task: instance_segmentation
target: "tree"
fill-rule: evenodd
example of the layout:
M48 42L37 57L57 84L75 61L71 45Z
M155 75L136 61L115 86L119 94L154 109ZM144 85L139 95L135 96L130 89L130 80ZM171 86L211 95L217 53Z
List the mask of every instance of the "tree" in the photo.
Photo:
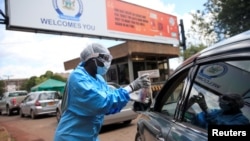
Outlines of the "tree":
M30 91L30 89L38 83L36 83L38 78L39 77L33 76L28 80L21 86L23 90L24 89L28 91Z
M197 9L196 13L191 13L192 17L193 17L191 29L191 33L195 33L199 35L199 39L202 40L206 41L207 45L210 45L216 42L220 41L224 39L232 36L250 29L250 1L248 0L207 0L207 1L204 5L205 9L201 11ZM193 34L189 34L190 37Z
M223 34L231 36L235 35L250 29L250 1L248 0L221 0L221 3L219 3L220 8L221 6L221 10L218 14L218 26L221 30L222 29Z
M65 82L67 81L67 78L63 78L63 77L57 74L55 74L50 78L57 80Z
M193 55L197 53L207 47L203 44L198 44L200 45L190 45L181 55L183 58L185 60Z
M5 91L5 84L3 80L0 80L0 98Z
M46 71L45 74L38 76L40 77L34 76L30 77L21 87L21 89L23 89L29 91L31 90L31 88L47 80L48 79L52 78L53 79L65 82L67 81L67 78L65 78L57 74L55 74L51 71Z

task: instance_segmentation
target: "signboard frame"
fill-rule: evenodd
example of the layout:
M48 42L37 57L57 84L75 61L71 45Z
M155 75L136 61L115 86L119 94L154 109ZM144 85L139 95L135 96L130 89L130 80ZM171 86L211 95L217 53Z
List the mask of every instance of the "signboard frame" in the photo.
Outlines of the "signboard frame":
M177 46L179 45L179 27L176 16L164 13L154 10L119 0L90 0L92 1L84 0L12 0L5 0L6 6L6 14L8 18L8 22L6 26L7 30L25 31L27 32L44 33L75 36L107 39L124 40L133 40L157 43L170 44Z

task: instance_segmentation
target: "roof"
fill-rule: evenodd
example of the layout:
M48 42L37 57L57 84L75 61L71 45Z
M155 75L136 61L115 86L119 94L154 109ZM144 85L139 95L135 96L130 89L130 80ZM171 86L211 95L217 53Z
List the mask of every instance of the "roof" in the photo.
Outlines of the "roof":
M62 93L64 89L64 86L67 84L64 82L53 79L49 79L31 88L31 91L36 91L47 90L51 90L60 91Z

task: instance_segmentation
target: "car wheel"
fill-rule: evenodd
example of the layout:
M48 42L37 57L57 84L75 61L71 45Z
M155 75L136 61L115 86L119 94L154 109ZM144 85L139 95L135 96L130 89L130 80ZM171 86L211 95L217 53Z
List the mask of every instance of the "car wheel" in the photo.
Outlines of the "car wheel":
M56 116L58 124L59 123L61 116L61 115L58 109L56 111Z
M6 114L9 116L11 116L12 112L8 105L6 107Z
M30 115L32 119L35 119L36 117L35 112L32 110L31 109Z
M24 115L21 109L20 108L19 113L20 117L24 117Z
M142 138L138 132L137 132L135 137L135 141L142 141Z

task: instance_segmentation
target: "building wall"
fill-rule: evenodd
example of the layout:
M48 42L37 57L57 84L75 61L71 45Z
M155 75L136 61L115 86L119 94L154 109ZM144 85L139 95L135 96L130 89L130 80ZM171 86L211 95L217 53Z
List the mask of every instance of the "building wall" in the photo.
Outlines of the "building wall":
M29 78L24 78L22 79L9 79L1 80L4 82L5 86L5 91L10 91L21 90L21 86L25 83L25 81L29 80ZM68 78L69 74L70 73L54 73L61 76L64 78Z
M127 42L108 48L112 55L114 60L117 59L124 57L132 57L132 55L136 54L145 56L146 55L151 55L160 56L168 58L174 58L179 56L180 50L179 52L179 47L173 47L172 45L164 44L153 43L137 41L127 41ZM64 62L64 66L65 70L69 70L73 69L79 64L80 60L80 59L78 56L77 58Z
M24 82L25 84L25 81L29 80L27 79L5 79L7 80L3 80L5 85L5 91L9 91L22 90L20 89L23 84Z

